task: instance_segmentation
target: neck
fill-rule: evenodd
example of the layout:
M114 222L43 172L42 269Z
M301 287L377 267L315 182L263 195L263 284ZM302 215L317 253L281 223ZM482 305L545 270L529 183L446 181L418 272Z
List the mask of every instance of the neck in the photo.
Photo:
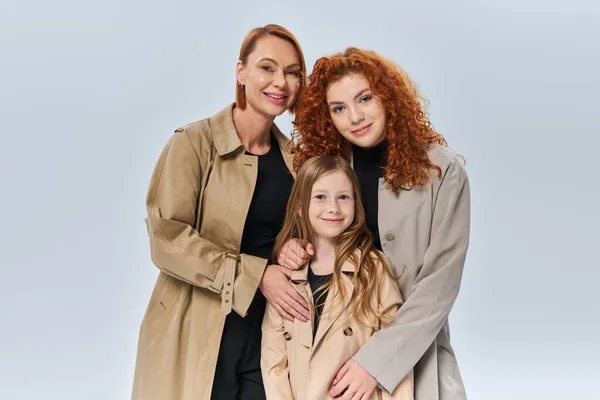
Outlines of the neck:
M336 251L336 245L332 239L316 238L314 241L314 255L311 259L311 268L313 272L318 275L324 275L332 273L334 268Z
M274 118L256 112L252 108L247 106L244 111L236 107L233 111L233 121L240 140L246 151L254 154L261 155L267 153L270 148L270 132Z

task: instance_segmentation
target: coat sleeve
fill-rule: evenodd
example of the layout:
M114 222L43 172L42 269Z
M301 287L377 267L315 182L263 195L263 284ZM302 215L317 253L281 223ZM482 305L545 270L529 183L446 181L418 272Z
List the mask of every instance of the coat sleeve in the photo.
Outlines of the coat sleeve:
M423 265L416 278L413 290L395 316L389 327L375 333L353 358L357 362L373 376L390 394L413 368L433 342L445 323L458 294L469 240L470 218L470 196L467 175L462 165L455 158L443 171L433 209L430 243L425 253Z
M195 229L197 204L202 185L203 171L209 161L199 156L209 151L201 152L198 144L194 145L185 129L178 129L162 151L151 179L146 202L148 215L147 222L152 260L160 270L171 276L195 286L205 288L222 296L223 312L228 313L233 309L240 315L245 316L259 283L267 260L244 254L233 254L218 246L209 240L200 236L199 232Z
M284 319L279 314L273 305L267 302L265 314L263 319L262 328L261 365L264 386L267 399L271 400L288 399L293 400L294 397L291 390L286 342L284 338Z
M394 316L397 311L401 308L403 301L397 282L386 275L382 274L379 292L379 312L390 317ZM414 375L412 370L404 376L404 377L391 394L392 399L397 400L414 400ZM388 325L388 321L384 320L380 322L380 328L385 329ZM386 259L385 268L390 268ZM381 389L386 390L385 387L381 386Z

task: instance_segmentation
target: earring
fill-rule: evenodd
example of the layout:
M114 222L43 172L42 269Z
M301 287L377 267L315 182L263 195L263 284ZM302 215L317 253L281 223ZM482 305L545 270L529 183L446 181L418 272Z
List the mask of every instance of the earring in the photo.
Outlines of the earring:
M245 88L245 84L244 86L241 82L238 81L238 85L243 89Z

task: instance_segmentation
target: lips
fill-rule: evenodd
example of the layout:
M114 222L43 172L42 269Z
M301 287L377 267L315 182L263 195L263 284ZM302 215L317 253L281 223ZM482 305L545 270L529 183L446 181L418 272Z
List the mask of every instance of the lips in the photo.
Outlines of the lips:
M344 220L340 218L334 219L328 219L322 218L323 221L330 223L339 223L343 221Z
M278 94L274 93L264 92L265 95L271 98L279 99L283 99L288 97L284 94Z
M369 124L367 125L352 131L353 134L359 136L363 135L368 132L372 124Z
M284 104L288 96L284 94L279 93L275 93L263 92L263 93L267 99L268 100L273 103L279 105Z

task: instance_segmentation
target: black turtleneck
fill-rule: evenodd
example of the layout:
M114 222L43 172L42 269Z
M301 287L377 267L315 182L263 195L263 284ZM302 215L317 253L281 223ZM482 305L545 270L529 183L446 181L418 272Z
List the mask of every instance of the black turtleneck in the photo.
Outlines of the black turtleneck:
M386 158L387 146L386 142L384 142L372 148L365 148L352 145L353 163L353 167L358 177L361 187L367 225L374 238L374 247L381 250L381 244L378 226L378 198L379 180L383 175L383 167L387 163Z

